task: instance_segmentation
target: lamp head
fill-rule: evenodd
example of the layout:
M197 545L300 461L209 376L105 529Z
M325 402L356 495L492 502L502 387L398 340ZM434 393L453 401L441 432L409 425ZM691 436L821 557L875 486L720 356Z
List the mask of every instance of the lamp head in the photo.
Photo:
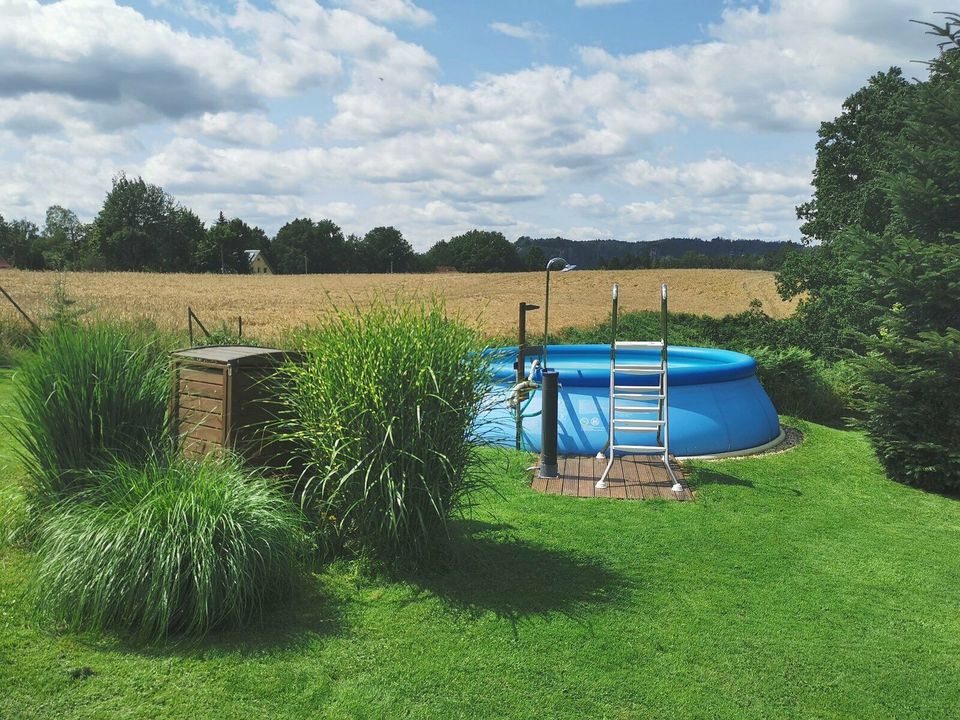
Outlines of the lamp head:
M573 269L577 266L569 264L564 258L557 256L559 257L554 257L549 260L546 265L546 270L548 271L552 269L556 263L562 264L560 271L565 272Z

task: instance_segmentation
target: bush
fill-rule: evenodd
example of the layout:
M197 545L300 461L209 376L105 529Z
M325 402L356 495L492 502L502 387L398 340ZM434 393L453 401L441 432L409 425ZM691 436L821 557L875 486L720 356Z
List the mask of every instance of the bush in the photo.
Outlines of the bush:
M130 633L140 641L158 641L173 633L197 637L218 626L243 624L258 615L269 602L287 594L295 580L306 541L297 509L264 479L249 474L234 460L195 463L181 460L167 464L151 459L143 468L122 464L95 473L88 491L51 509L41 527L35 571L28 590L39 620L75 630L117 630Z
M716 347L743 352L759 347L781 347L789 345L805 346L797 325L792 318L776 319L764 314L758 301L754 301L750 310L740 313L719 318L688 313L669 313L668 342L673 345ZM661 320L659 312L649 311L622 313L618 319L618 338L622 340L660 339L661 334ZM591 328L582 329L564 328L557 334L555 342L574 343L601 343L606 344L610 342L610 319Z
M19 417L10 430L19 442L19 454L30 479L35 500L43 504L56 501L85 486L88 469L100 467L116 458L135 459L148 455L163 439L169 389L166 357L156 340L132 334L121 326L98 323L88 326L56 325L45 332L38 341L36 352L26 356L16 378L15 402Z
M848 407L831 382L832 379L849 381L848 377L838 373L832 376L828 373L826 365L821 361L816 360L808 350L791 346L773 349L766 347L753 350L750 354L756 359L758 377L778 412L820 422L836 422L842 419Z
M865 379L860 408L863 413L863 424L888 475L902 482L928 489L960 490L960 411L960 331L951 329L941 333L922 333L915 339L890 336L884 339L886 348L872 353L861 362Z
M336 540L355 553L378 559L390 568L421 567L435 559L448 538L448 518L466 502L478 479L468 472L477 459L472 428L489 385L489 361L478 349L478 336L460 323L446 319L442 306L390 306L378 304L360 313L340 313L301 340L307 362L283 368L286 427L282 437L296 448L295 455L304 468L297 491L300 502Z

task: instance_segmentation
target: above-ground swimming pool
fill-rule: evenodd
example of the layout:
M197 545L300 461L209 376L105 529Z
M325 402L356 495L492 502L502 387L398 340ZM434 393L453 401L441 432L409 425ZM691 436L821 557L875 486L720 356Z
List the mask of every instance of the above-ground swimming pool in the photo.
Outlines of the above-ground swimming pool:
M682 457L704 455L747 453L769 445L782 436L777 413L757 378L755 361L747 355L724 350L670 346L668 352L669 434L671 454ZM608 437L610 345L556 345L548 348L549 367L559 372L558 453L570 455L593 455L605 447ZM504 348L494 363L494 373L498 384L490 406L478 421L478 429L486 442L511 446L515 445L516 427L514 410L506 404L516 379L517 348ZM524 449L539 452L541 433L541 393L537 390L524 410L522 441ZM660 364L660 350L655 348L629 348L617 350L618 363ZM617 431L617 444L655 445L655 434L647 432ZM657 386L657 375L625 375L617 377L617 385ZM534 356L526 359L525 376L529 373ZM638 401L618 401L618 405L643 405Z

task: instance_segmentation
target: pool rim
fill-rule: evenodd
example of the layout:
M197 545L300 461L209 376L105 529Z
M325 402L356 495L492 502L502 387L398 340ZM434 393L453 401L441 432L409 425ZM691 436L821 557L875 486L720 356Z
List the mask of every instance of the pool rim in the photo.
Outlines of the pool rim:
M757 364L753 357L732 350L678 345L668 345L668 383L672 386L693 385L731 381L756 376ZM591 359L609 358L610 344L558 344L548 346L550 368L560 371L560 382L573 386L602 387L609 386L609 363L577 369L575 361L578 356L587 356ZM493 349L497 357L493 360L494 376L497 383L509 383L516 379L516 371L513 364L518 354L518 346L505 346ZM624 356L659 363L660 350L656 348L623 348L618 351L618 357ZM645 376L635 376L624 379L623 384L647 385L649 381L638 382ZM538 356L528 355L528 362ZM671 365L674 359L681 364Z

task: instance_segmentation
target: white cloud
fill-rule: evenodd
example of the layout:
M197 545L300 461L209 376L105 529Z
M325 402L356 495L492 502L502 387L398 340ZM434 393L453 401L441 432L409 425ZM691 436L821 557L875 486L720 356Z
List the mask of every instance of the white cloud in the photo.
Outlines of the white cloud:
M429 12L419 7L409 0L339 0L338 4L348 9L377 21L388 23L395 22L405 22L417 26L425 26L435 22L435 17Z
M141 122L165 118L175 119L197 113L244 109L261 104L264 97L283 96L339 74L340 61L319 43L304 47L288 35L275 37L269 46L261 44L259 54L244 53L226 37L200 36L177 30L109 0L63 0L45 5L34 0L10 0L0 10L0 86L4 95L16 97L28 93L49 92L97 105L134 108ZM283 23L282 15L274 13L264 27L257 28L265 36L271 27ZM241 0L236 15L240 19L255 11Z
M502 22L493 22L488 26L494 31L512 38L529 41L546 39L547 35L546 31L540 23L526 21L518 25Z
M500 228L506 234L644 239L672 234L796 236L795 205L808 197L812 150L817 123L838 114L841 100L877 70L934 52L929 39L905 20L930 17L929 0L775 0L757 7L728 2L719 22L706 29L705 41L618 55L603 47L579 48L580 64L518 66L497 60L506 70L486 74L483 53L470 60L477 74L428 51L432 31L415 33L428 47L406 40L404 34L439 20L409 0L335 0L333 8L311 0L239 1L223 9L199 0L159 0L169 24L113 0L0 0L0 213L40 218L49 203L65 204L89 219L96 212L113 175L121 170L159 184L210 220L221 210L274 230L292 217L327 215L354 233L381 223L396 225L419 247L474 227ZM490 29L528 41L546 37L552 18L543 14L543 23L491 23ZM580 0L581 7L610 2ZM584 22L603 13L580 13Z
M281 135L280 128L261 114L251 113L221 112L223 113L204 113L201 117L181 122L176 129L177 134L183 136L203 135L208 138L233 145L268 146L276 142Z
M927 0L894 0L879 4L869 0L774 0L766 12L756 6L727 6L719 23L708 27L709 41L624 55L613 55L598 47L581 48L580 57L585 66L612 71L637 83L644 96L644 104L658 112L706 120L714 124L782 131L815 130L821 120L837 115L844 97L861 85L867 76L909 57L923 57L930 44L905 19L929 17L934 6Z
M590 226L575 226L569 228L562 236L575 240L591 240L611 238L613 234L607 229Z
M657 187L675 192L692 193L700 196L780 192L803 193L809 191L810 169L805 167L789 173L746 165L741 165L725 157L716 157L672 166L654 165L641 158L625 166L623 176L625 181L636 187Z

